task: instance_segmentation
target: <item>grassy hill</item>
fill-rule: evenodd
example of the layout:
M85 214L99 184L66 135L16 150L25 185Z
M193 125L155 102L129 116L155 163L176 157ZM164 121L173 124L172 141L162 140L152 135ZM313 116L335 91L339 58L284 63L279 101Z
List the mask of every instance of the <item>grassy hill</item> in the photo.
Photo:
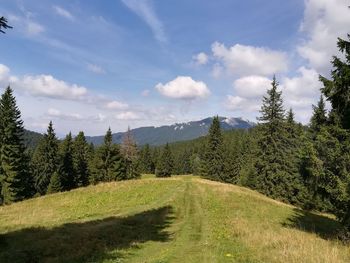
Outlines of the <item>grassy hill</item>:
M79 189L69 192L51 195L29 200L0 208L0 262L309 262L350 262L350 250L332 237L339 225L330 216L308 213L291 206L270 199L251 190L236 186L209 181L190 176L180 176L167 179L146 178L139 180L102 184Z

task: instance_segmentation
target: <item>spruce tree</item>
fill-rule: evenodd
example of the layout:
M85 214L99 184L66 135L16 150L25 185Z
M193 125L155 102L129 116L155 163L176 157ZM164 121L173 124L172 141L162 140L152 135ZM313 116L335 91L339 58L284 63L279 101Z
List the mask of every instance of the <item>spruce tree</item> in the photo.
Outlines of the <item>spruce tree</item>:
M76 187L75 182L75 173L73 161L73 141L71 133L69 133L61 143L59 147L59 151L61 162L60 172L62 176L62 183L61 181L62 190L70 190Z
M158 161L156 169L156 176L159 177L169 177L172 175L173 171L174 163L172 153L169 144L167 143L164 148Z
M138 151L135 140L134 139L131 133L131 131L129 127L125 135L124 136L123 141L121 145L121 152L123 156L125 161L126 175L127 179L131 179L138 178L140 177L139 168L139 160Z
M64 190L61 182L62 180L59 173L55 171L50 180L50 181L47 192L48 194L60 192Z
M73 144L73 164L75 176L74 180L75 184L76 187L80 187L88 185L89 179L89 171L88 167L89 157L89 145L86 140L84 133L81 130L75 138Z
M224 177L223 173L224 169L224 154L223 137L221 131L219 116L213 117L213 121L209 129L209 133L207 138L207 142L204 155L204 163L203 161L204 166L202 170L204 172L203 176L210 179L215 180L224 181Z
M332 61L333 69L331 73L332 81L320 75L320 80L322 81L324 86L322 89L323 93L330 102L332 106L331 115L334 119L339 120L342 128L346 129L350 129L350 64L350 33L348 36L349 40L346 40L338 38L338 48L344 55L346 61L342 61L339 57L334 56Z
M32 183L31 176L29 173L29 165L28 160L25 154L25 148L23 140L24 129L20 111L17 106L15 98L12 90L9 86L1 97L0 104L0 170L1 192L3 203L8 204L21 200L32 195Z
M327 124L327 118L326 113L327 115L326 107L323 96L321 95L317 105L318 106L312 105L313 110L313 114L310 121L310 128L314 133L320 132L321 128L322 127Z
M104 144L96 149L94 157L91 162L91 171L90 182L94 184L104 181L104 182L120 180L124 180L128 178L127 177L125 165L125 161L120 152L119 146L113 143L112 138L112 133L110 128L109 128L104 138Z
M140 154L140 169L142 173L144 173L149 174L154 173L154 162L152 156L152 155L149 144L145 144L141 149Z
M261 115L258 119L260 122L260 137L258 141L258 149L257 158L255 166L256 188L263 193L275 198L293 203L301 203L300 196L303 191L303 184L297 168L295 167L296 161L293 154L291 138L288 132L288 126L284 116L285 111L283 107L282 92L278 90L278 84L274 76L272 83L272 88L267 91L267 96L263 96L263 103L261 109Z
M47 192L48 186L54 173L58 172L59 166L58 144L58 140L54 131L52 121L50 121L47 132L43 137L39 143L34 153L32 160L32 170L35 183L35 188L38 194L43 195Z

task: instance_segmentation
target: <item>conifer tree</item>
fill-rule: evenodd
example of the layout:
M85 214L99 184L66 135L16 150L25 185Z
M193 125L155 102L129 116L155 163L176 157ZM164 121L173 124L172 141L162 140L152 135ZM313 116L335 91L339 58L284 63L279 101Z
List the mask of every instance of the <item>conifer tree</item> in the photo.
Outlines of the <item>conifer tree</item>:
M84 133L84 132L80 131L74 140L73 145L73 164L75 175L75 180L74 180L76 187L80 187L88 185L89 179L89 171L88 167L89 155L89 145L86 140Z
M311 118L310 125L310 129L314 132L319 132L321 129L321 127L327 124L327 118L326 114L327 114L326 108L323 96L321 95L317 105L318 106L312 105L313 110L313 114Z
M139 169L138 165L139 165L138 155L138 151L135 140L134 140L129 127L125 135L124 136L123 141L121 147L121 152L125 161L126 175L127 179L132 179L140 177Z
M47 192L48 186L54 173L58 171L59 167L58 144L58 140L54 131L52 121L50 121L47 132L43 137L39 143L34 153L32 160L32 170L35 183L35 188L38 194L43 195Z
M260 121L261 136L258 142L258 157L255 164L256 188L263 193L275 198L293 203L300 203L300 193L304 191L301 177L295 164L295 156L292 156L290 136L287 131L287 124L284 118L285 111L283 107L282 92L278 91L278 84L274 76L272 83L272 88L267 91L267 96L263 96L263 104L261 108L261 117L257 119ZM292 114L289 119L292 120Z
M1 97L0 104L0 170L1 192L3 203L8 204L21 200L32 195L32 181L29 172L29 165L28 160L24 152L25 148L23 140L24 129L20 111L16 105L16 101L11 88L9 86Z
M322 89L323 93L330 102L332 106L331 115L334 119L338 119L342 128L346 129L350 129L350 65L350 33L348 36L348 40L338 38L338 48L344 55L346 61L342 61L339 57L334 56L332 61L333 69L331 73L332 81L320 75L320 80L322 81L324 86Z
M154 173L154 162L152 156L152 155L149 144L145 144L141 149L140 154L140 169L142 173L144 173L149 174Z
M60 174L56 171L52 176L50 180L50 181L47 192L48 194L60 192L64 190L61 181L63 180L60 178Z
M207 144L205 149L204 158L204 163L203 161L204 166L202 171L204 172L203 176L207 178L215 180L224 181L223 175L224 169L224 154L223 137L221 132L219 116L213 117L213 121L209 129L209 132L207 140Z
M60 172L62 176L62 183L61 181L62 190L70 190L74 188L75 188L75 174L73 160L73 141L71 133L69 133L62 142L59 147L59 150L61 162Z
M119 145L112 143L112 133L110 128L109 128L104 138L104 144L95 150L95 155L91 163L91 173L90 182L94 184L104 181L110 181L123 180L127 179L126 173L125 162L120 152Z
M170 177L173 172L174 163L172 153L169 144L167 143L164 148L158 161L156 169L156 176L159 177Z

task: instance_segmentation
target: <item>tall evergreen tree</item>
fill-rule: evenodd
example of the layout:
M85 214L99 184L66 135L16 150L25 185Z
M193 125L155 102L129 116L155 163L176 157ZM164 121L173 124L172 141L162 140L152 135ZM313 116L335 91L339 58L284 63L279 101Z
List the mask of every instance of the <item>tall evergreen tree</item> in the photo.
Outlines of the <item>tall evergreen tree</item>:
M50 180L50 181L47 192L49 194L60 192L64 190L63 186L62 185L62 180L60 175L56 170L52 176Z
M132 179L140 177L139 168L139 160L138 151L135 140L134 139L131 132L130 128L128 126L128 130L124 136L123 141L121 145L121 152L124 158L125 162L126 173L127 179Z
M32 160L32 170L35 183L35 188L38 194L42 195L47 192L48 186L54 173L58 172L59 166L58 144L58 140L54 131L52 121L50 121L47 132L43 137L39 143L34 153Z
M213 117L213 121L209 129L209 132L207 140L207 144L205 149L204 158L204 167L202 171L205 173L202 175L210 179L224 181L223 175L224 167L224 154L223 137L221 131L219 116Z
M142 173L144 173L149 174L154 173L154 162L152 156L151 150L149 144L145 144L141 149L140 154L140 169Z
M11 88L9 86L1 97L0 104L0 170L1 192L4 204L7 204L24 199L32 194L32 181L29 172L29 165L28 160L24 152L25 148L23 140L24 129L20 111L16 105L16 101Z
M174 163L172 153L169 144L167 143L164 148L158 161L156 171L156 176L159 177L170 177L173 172Z
M326 113L327 115L326 107L323 96L321 95L317 105L318 106L312 105L313 110L313 114L311 118L310 125L310 129L314 132L319 132L321 129L321 127L327 124L327 118Z
M62 190L70 190L74 188L75 188L75 173L73 161L73 139L71 133L69 133L61 143L59 147L59 152L61 161L60 174L61 172L62 183L61 181Z
M331 116L340 121L341 127L345 129L350 129L350 63L350 33L348 36L349 40L346 40L338 38L338 48L344 55L346 61L342 61L339 57L334 56L332 61L333 69L331 73L332 81L320 75L320 80L322 81L324 86L322 89L323 93L330 102L332 106Z
M75 174L75 178L74 182L77 187L80 187L88 185L89 179L89 171L88 167L89 157L89 145L86 140L84 133L81 130L75 138L73 144L73 165Z
M261 115L258 119L260 122L261 137L258 142L258 157L255 165L256 171L256 188L260 191L272 197L293 203L301 203L300 194L304 191L301 177L296 166L295 156L292 156L290 136L287 131L288 126L284 118L285 111L283 107L282 92L278 91L278 84L274 76L272 83L272 88L267 91L267 96L263 96L263 104L261 108ZM290 114L290 120L292 121L292 115Z
M124 158L122 156L118 145L113 143L112 138L112 133L110 128L109 128L104 138L104 144L100 146L100 147L96 149L94 157L91 163L91 173L90 182L94 184L104 181L106 182L109 181L123 180L127 179L125 164Z

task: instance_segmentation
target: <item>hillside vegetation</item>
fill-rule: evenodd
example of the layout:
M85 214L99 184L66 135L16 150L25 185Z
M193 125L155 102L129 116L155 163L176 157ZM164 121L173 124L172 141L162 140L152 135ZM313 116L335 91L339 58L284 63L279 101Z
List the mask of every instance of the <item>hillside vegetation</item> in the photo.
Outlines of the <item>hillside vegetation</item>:
M254 191L237 186L210 181L191 176L180 176L164 179L157 179L150 176L139 180L106 183L19 202L8 206L0 207L0 262L309 262L350 262L350 249L333 238L339 224L329 216L305 212L294 207L268 198Z

